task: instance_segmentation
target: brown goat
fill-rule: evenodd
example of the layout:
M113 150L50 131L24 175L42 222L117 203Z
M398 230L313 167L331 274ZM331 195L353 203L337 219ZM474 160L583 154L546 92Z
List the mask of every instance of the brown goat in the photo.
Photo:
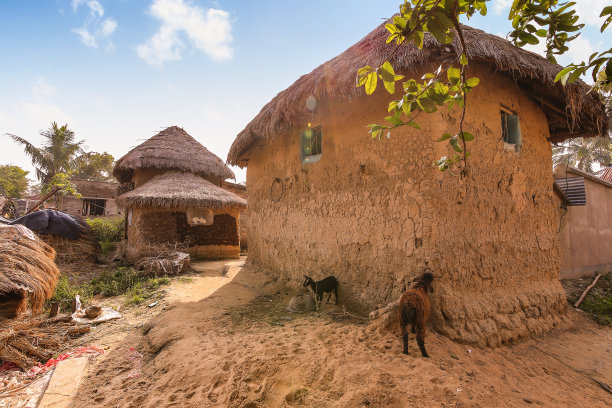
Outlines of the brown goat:
M417 283L412 289L408 290L401 296L398 309L401 334L403 342L403 353L408 355L408 335L406 327L409 323L412 325L412 333L416 333L417 342L423 357L429 357L425 349L424 340L426 332L426 324L430 311L430 305L427 292L434 292L431 284L434 276L430 273L424 273L413 281Z

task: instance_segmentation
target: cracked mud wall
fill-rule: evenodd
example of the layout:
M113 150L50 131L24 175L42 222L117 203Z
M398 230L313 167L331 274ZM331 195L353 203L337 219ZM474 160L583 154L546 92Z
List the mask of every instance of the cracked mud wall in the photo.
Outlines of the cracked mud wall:
M494 73L484 66L478 66L469 73L481 79L480 85L468 96L468 108L464 128L475 135L476 140L470 143L469 174L464 179L450 172L440 173L431 163L441 156L451 154L446 142L434 142L444 133L457 132L459 111L449 114L445 107L435 114L419 116L422 131L407 127L394 130L389 139L372 140L367 133L366 124L381 122L390 98L381 88L371 97L359 96L349 101L318 100L315 112L289 134L281 135L273 142L251 150L247 176L249 195L249 258L254 264L276 272L289 285L298 287L304 274L319 279L334 274L340 282L340 302L367 312L397 299L426 265L435 275L431 320L437 330L453 339L481 345L495 346L524 336L540 334L561 320L566 310L566 303L558 280L560 255L557 234L558 223L556 205L553 195L551 154L546 118L539 106L520 91L511 79ZM523 143L520 154L505 152L501 138L501 105L519 114ZM322 126L322 159L316 163L302 164L300 160L300 133L309 123Z

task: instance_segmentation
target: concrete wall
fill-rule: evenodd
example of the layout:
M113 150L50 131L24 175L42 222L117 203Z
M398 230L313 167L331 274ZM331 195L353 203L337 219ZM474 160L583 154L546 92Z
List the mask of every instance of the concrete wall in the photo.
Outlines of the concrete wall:
M456 132L460 112L442 108L437 114L419 116L421 131L408 127L393 130L389 139L372 140L367 133L367 123L382 123L390 97L381 86L372 97L359 96L351 100L319 99L314 115L306 117L291 133L277 136L276 141L251 150L247 171L249 248L249 260L258 266L274 271L289 285L299 287L304 274L320 279L333 274L340 280L340 302L366 312L397 299L417 275L428 268L435 274L432 319L437 330L454 339L482 345L496 345L532 334L540 334L558 322L567 309L563 291L558 281L560 252L557 237L558 221L552 189L551 153L546 117L538 105L519 90L511 79L492 73L485 67L478 67L469 73L481 79L480 85L469 95L465 129L475 135L476 141L469 143L468 176L462 177L455 172L440 173L431 163L439 157L452 154L447 144L434 142L445 132ZM500 113L501 105L520 114L523 144L520 154L506 152L503 146ZM320 162L303 165L300 160L300 133L309 123L322 126L323 152ZM417 79L421 73L410 73Z
M585 177L585 186L587 202L586 206L570 206L565 210L561 210L561 229L560 233L561 247L561 279L570 279L593 276L599 273L612 272L612 187ZM567 177L577 177L580 175L568 172Z

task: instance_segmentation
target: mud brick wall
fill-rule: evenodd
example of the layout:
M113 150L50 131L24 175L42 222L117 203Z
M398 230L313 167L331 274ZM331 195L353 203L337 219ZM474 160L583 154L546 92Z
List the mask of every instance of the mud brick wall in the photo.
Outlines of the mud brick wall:
M212 245L239 245L239 241L238 226L235 218L227 214L218 214L214 216L214 223L211 225L189 225L186 214L182 212L171 213L176 219L176 229L177 233L182 239L182 241L189 242L189 246Z
M249 249L249 260L258 266L274 272L289 285L298 287L305 274L317 279L334 274L340 282L339 301L366 313L398 299L414 278L428 268L435 275L431 320L437 330L453 339L483 346L493 346L542 333L562 321L568 308L559 280L560 260L557 205L552 189L552 165L547 118L537 103L512 80L483 65L471 64L468 75L480 77L480 84L469 94L464 129L476 136L469 144L468 173L463 178L455 171L440 172L431 164L442 156L454 155L447 143L436 142L442 134L457 132L461 111L441 108L437 113L419 116L420 131L407 126L393 130L384 140L371 139L366 130L369 123L382 123L389 101L400 97L388 95L382 86L371 96L358 96L349 100L318 99L316 112L295 125L295 131L278 135L274 141L250 150L247 174ZM322 156L319 162L303 165L300 160L300 134L309 122L322 126ZM519 154L504 150L500 116L502 107L519 113L523 144ZM422 72L402 73L419 80Z

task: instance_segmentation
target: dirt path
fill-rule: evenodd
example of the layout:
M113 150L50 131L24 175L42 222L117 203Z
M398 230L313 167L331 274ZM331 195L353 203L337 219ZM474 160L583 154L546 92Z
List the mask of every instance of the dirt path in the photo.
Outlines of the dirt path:
M132 331L104 357L96 358L78 395L76 407L163 407L404 407L408 406L437 407L514 407L535 406L558 407L570 406L609 407L610 395L585 376L572 370L553 356L606 382L611 383L612 330L600 327L573 311L573 329L550 332L546 337L492 350L471 348L430 332L426 338L431 360L418 356L415 341L411 339L411 356L402 356L399 337L391 333L379 333L360 319L342 319L339 307L324 305L324 313L290 314L284 309L291 294L276 288L268 275L237 267L224 276L216 276L213 270L203 274L222 286L212 292L204 281L194 279L168 291L166 309L140 328ZM210 296L200 299L206 290Z

